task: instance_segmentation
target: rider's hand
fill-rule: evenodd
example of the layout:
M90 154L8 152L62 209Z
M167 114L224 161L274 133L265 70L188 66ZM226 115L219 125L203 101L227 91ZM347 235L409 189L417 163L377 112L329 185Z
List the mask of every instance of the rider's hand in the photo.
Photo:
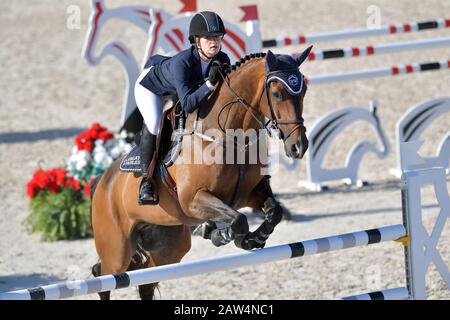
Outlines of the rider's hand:
M216 85L218 82L222 81L224 76L225 76L224 69L223 65L218 61L216 60L214 61L213 61L210 67L209 74L208 79L209 77L209 80L212 85Z

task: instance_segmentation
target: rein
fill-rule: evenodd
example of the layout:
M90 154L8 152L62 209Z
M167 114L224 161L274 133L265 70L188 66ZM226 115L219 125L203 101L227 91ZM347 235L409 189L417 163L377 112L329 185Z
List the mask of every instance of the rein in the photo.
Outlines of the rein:
M297 130L300 128L304 128L304 119L300 114L298 119L288 120L281 120L276 117L271 99L270 99L268 78L272 75L278 72L294 71L298 71L298 68L293 68L289 69L285 69L272 71L265 74L264 84L260 94L259 93L258 106L260 107L265 92L268 106L269 107L270 117L267 121L261 120L266 118L260 110L254 108L231 87L228 75L224 75L220 72L223 82L234 97L234 99L222 106L219 112L217 122L221 131L226 135L226 129L220 124L219 120L220 116L228 106L233 105L237 103L247 111L250 112L251 116L257 121L261 129L266 129L270 136L269 123L274 129L279 130L284 143ZM176 133L176 135L195 135L207 141L226 147L228 144L225 142L221 142L196 130L199 119L199 109L197 109L197 114L194 126L193 131L188 133ZM260 139L258 134L257 138L243 145L233 140L233 144L232 147L237 148L243 151L247 150L252 145ZM280 126L290 124L298 124L285 136ZM226 119L228 119L228 114Z

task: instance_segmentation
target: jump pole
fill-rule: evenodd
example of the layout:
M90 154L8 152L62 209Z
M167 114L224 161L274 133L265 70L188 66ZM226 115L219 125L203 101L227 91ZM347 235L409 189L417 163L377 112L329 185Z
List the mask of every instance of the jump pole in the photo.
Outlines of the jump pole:
M407 288L403 287L398 287L400 288L395 288L377 291L369 293L361 294L342 298L342 300L407 300L409 297L409 293Z
M369 56L377 54L399 52L420 49L427 49L448 46L450 46L450 37L442 38L425 39L413 41L401 42L385 44L372 45L357 47L351 47L340 49L321 51L315 51L310 53L307 59L311 61L318 60L322 60L338 58L343 58L363 56Z
M67 281L63 283L0 293L0 300L34 300L59 299L107 291L128 287L175 279L213 272L260 264L264 263L322 253L394 240L398 240L406 236L406 228L401 224L373 229L293 243L275 246L267 248L228 255L220 257L179 263L132 271L114 275L108 275L86 280Z
M369 69L349 72L319 75L310 77L306 79L308 84L322 84L354 80L388 76L395 76L401 74L405 74L423 72L427 71L449 69L450 67L450 60L441 60L436 62L422 63L417 63L404 65L400 65L384 68Z
M395 24L374 28L366 28L337 31L319 33L304 35L286 36L262 41L262 46L263 48L284 46L323 42L344 39L373 36L388 35L421 31L433 29L441 29L450 27L450 19L448 18L437 19L437 20L421 22L413 22L401 24Z

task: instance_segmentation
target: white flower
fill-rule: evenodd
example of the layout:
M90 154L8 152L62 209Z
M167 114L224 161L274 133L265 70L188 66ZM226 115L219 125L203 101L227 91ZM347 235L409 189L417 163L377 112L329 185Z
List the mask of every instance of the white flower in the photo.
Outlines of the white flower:
M94 149L99 146L101 146L105 145L105 141L100 139L97 139L95 142L95 144ZM106 144L108 141L110 140L106 141Z
M106 149L103 145L104 144L97 144L96 142L96 146L93 151L93 158L96 163L101 163L108 157L108 153Z
M105 168L105 169L109 167L114 161L114 160L111 156L107 156L103 161L102 165L103 164Z
M81 150L76 153L74 158L73 159L75 163L75 168L80 171L84 169L88 164L91 157L89 152L85 150Z
M118 134L114 134L114 138L106 140L96 139L95 141L93 150L90 152L86 150L78 150L77 146L74 146L71 151L71 154L67 162L67 169L70 175L79 180L81 178L85 179L87 175L92 175L92 168L94 168L94 175L105 170L118 158L131 150L133 145L126 142L126 139L130 138L130 134L123 130Z
M119 155L120 149L119 151L117 147L115 147L110 150L110 154L112 158L117 159Z
M104 145L106 149L110 149L113 145L114 147L115 141L115 139L110 139L106 141L104 141Z

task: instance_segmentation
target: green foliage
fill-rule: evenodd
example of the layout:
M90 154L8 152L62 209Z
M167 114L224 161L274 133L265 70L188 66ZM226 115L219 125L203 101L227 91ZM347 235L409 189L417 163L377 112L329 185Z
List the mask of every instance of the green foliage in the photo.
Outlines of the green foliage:
M90 201L84 197L82 191L78 191L72 188L64 188L58 193L53 193L46 190L41 190L36 196L31 199L30 205L31 213L25 221L31 227L30 232L42 232L42 240L48 241L63 240L86 238L92 236L92 232L90 212Z

